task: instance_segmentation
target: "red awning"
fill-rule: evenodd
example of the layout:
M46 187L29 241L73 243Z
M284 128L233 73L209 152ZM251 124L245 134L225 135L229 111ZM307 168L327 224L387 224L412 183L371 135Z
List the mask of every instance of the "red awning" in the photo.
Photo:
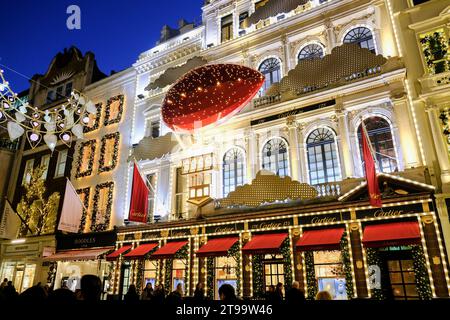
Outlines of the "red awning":
M43 258L43 261L66 261L89 260L97 260L101 256L110 251L114 249L114 247L103 247L105 248L85 249L72 250L62 251L58 252L50 256Z
M226 256L228 252L228 250L240 239L237 237L229 237L225 238L221 238L211 239L196 252L197 256L203 257L206 256Z
M340 243L342 236L344 232L344 228L335 228L333 229L310 230L304 232L301 237L298 241L296 245L298 249L303 251L324 250L338 250L340 247Z
M257 254L262 253L277 252L280 248L284 240L287 238L288 234L286 233L278 233L276 234L262 234L253 236L251 240L247 243L246 243L242 249L243 254Z
M117 250L110 254L106 256L106 260L111 261L115 260L116 259L122 254L130 250L133 247L130 245L125 245L127 246L123 246Z
M377 247L394 246L414 244L420 243L421 240L419 222L413 221L411 222L400 222L381 224L365 226L363 234L363 244L367 247Z
M169 258L173 256L183 247L188 244L188 241L181 241L177 242L170 242L165 245L152 254L150 258L155 259L162 259Z
M139 246L133 250L123 256L125 260L126 259L136 259L144 257L147 254L156 247L158 246L158 243L149 243L147 244L143 244Z

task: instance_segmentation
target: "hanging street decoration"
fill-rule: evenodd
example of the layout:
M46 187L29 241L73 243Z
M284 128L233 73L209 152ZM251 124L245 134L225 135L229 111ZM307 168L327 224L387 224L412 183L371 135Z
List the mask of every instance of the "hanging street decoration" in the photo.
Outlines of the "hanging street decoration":
M0 70L0 124L5 122L11 142L25 134L32 149L36 148L43 140L48 147L53 152L57 144L58 139L67 146L71 145L74 136L79 139L83 139L83 135L84 127L89 125L90 121L89 114L97 114L97 107L81 93L76 91L72 91L71 96L67 98L66 102L55 108L44 110L40 110L37 106L32 106L27 102L22 101L10 87L3 74L3 70Z
M244 66L229 64L219 64L215 65L208 65L197 68L187 73L171 87L165 97L162 107L162 117L167 126L177 133L191 133L195 130L224 121L238 112L256 95L264 82L264 76L259 72Z

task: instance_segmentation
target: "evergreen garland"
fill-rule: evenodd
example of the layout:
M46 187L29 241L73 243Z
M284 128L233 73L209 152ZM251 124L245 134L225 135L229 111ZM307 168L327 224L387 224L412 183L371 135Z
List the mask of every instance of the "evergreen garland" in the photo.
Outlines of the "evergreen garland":
M110 220L112 205L113 198L114 182L106 182L96 186L96 189L93 200L93 211L91 225L91 231L96 232L104 231L109 229ZM106 208L99 208L99 204L100 192L104 188L108 188L108 199ZM104 213L104 223L97 223L96 220L99 209L102 209Z
M119 150L120 134L119 132L114 132L116 133L111 133L106 135L102 138L101 145L99 164L99 170L98 168L99 173L111 171L112 170L116 167L117 163L117 159ZM107 141L113 139L114 139L114 151L112 155L112 161L111 165L106 165L105 161L106 149L106 145Z
M421 300L432 300L432 293L431 286L426 264L426 259L421 245L415 245L411 246L412 250L412 254L413 266L417 288L418 293Z
M141 294L141 291L143 286L143 282L144 264L144 260L140 259L137 261L137 265L136 272L137 272L136 279L136 290L139 295Z
M370 266L378 266L381 271L382 265L381 259L380 257L377 249L373 248L366 248L367 265ZM379 289L375 288L371 288L372 299L380 300L384 300L385 298L384 294L383 293L382 288Z
M186 287L190 286L189 285L189 259L188 245L187 244L184 246L175 253L174 258L175 259L179 259L186 260L184 276L184 288L187 295L187 293Z
M88 140L90 141L82 142L80 145L78 153L78 157L77 172L75 176L77 179L91 175L93 171L93 166L95 153L96 145L96 140ZM85 148L90 148L90 153L87 168L84 172L81 169Z
M164 265L165 270L164 277L165 275L164 281L165 293L168 294L172 291L171 288L172 276L173 258L167 258L165 261L165 267Z
M443 31L438 30L423 37L420 41L427 66L429 74L436 74L444 72L449 70L450 64L448 52L448 42Z
M253 297L257 299L263 299L265 294L264 290L263 269L263 256L259 254L256 254L252 255L253 277Z
M308 300L314 300L318 291L318 287L315 274L314 262L314 258L313 251L304 251L306 273L307 297Z
M105 113L104 124L106 126L120 122L122 117L124 101L124 95L119 95L109 99L107 102ZM112 119L111 118L111 104L116 102L117 100L119 103L119 108L118 113L116 118Z
M206 258L207 270L207 281L206 285L207 287L207 297L212 300L214 299L214 286L215 270L214 257L208 257Z
M85 227L89 204L90 191L90 187L85 188L76 190L77 194L82 195L80 194L84 194L83 204L84 206L81 219L80 222L79 233L83 233Z
M341 254L341 258L345 275L346 285L346 290L348 299L352 299L354 295L353 282L350 254L349 250L349 245L347 237L347 232L344 232L340 242Z
M283 258L284 270L284 274L285 290L286 292L291 288L293 280L292 270L291 253L290 239L288 237L283 243L281 246L280 250L282 254Z
M242 294L240 289L241 285L241 279L240 281L241 273L241 264L240 245L240 241L237 241L228 251L228 257L233 257L236 261L236 274L237 280L236 284L237 288L236 293L238 297Z
M95 106L97 111L92 125L90 126L87 125L83 126L83 132L86 133L91 132L99 128L100 116L101 118L102 103L97 103Z

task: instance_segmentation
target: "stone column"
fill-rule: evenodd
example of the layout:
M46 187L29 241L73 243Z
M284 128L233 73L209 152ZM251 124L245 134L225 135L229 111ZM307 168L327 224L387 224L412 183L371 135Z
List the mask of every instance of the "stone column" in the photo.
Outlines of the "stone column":
M348 120L347 113L344 109L342 104L336 104L336 113L339 131L338 136L338 140L339 152L341 163L341 171L342 179L350 178L355 176L353 159L350 147L350 143L348 125Z
M247 131L245 136L246 150L246 169L247 183L251 183L253 179L258 171L259 167L258 146L258 142L259 136L252 131Z
M290 145L289 145L291 165L291 179L299 181L300 179L300 163L299 150L298 145L297 124L294 116L289 116L286 121L286 125L288 129L289 135Z
M404 170L405 169L422 166L420 158L419 149L416 132L414 129L413 121L410 114L405 94L403 92L396 95L392 93L391 98L396 119L396 123L400 140L400 147L402 151L403 165Z
M289 43L286 35L284 33L281 38L282 45L281 49L283 54L284 63L283 72L283 76L287 76L288 73L291 68L290 54Z
M330 19L328 18L324 21L325 27L325 33L327 41L326 48L328 53L331 53L331 50L336 46L337 42L334 27Z
M308 183L308 173L307 164L308 162L306 150L306 145L304 135L304 124L299 124L297 127L297 134L299 161L300 168L299 177L299 181L301 182Z
M450 164L447 145L443 137L439 120L439 108L435 105L427 104L426 111L428 115L433 138L436 152L441 172L442 188L445 193L450 189Z

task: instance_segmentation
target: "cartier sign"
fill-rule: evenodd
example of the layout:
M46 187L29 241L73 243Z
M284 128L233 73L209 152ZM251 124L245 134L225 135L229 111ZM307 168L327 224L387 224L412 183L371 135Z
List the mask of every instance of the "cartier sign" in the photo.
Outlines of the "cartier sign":
M348 212L335 212L337 213L328 214L316 215L300 216L299 219L299 225L317 224L334 223L339 222L350 219L350 213Z
M384 218L395 217L410 214L415 214L423 212L423 208L421 203L416 203L418 204L414 204L399 206L382 208L363 210L359 211L359 210L356 211L356 215L358 219L371 218Z
M293 225L293 223L292 219L284 219L282 220L267 221L255 222L250 222L249 224L249 228L250 230L263 229L274 229L285 228Z
M214 226L210 226L206 227L206 233L210 234L213 233L227 233L238 232L242 230L244 230L244 224L242 223L237 223L233 224L219 225Z

